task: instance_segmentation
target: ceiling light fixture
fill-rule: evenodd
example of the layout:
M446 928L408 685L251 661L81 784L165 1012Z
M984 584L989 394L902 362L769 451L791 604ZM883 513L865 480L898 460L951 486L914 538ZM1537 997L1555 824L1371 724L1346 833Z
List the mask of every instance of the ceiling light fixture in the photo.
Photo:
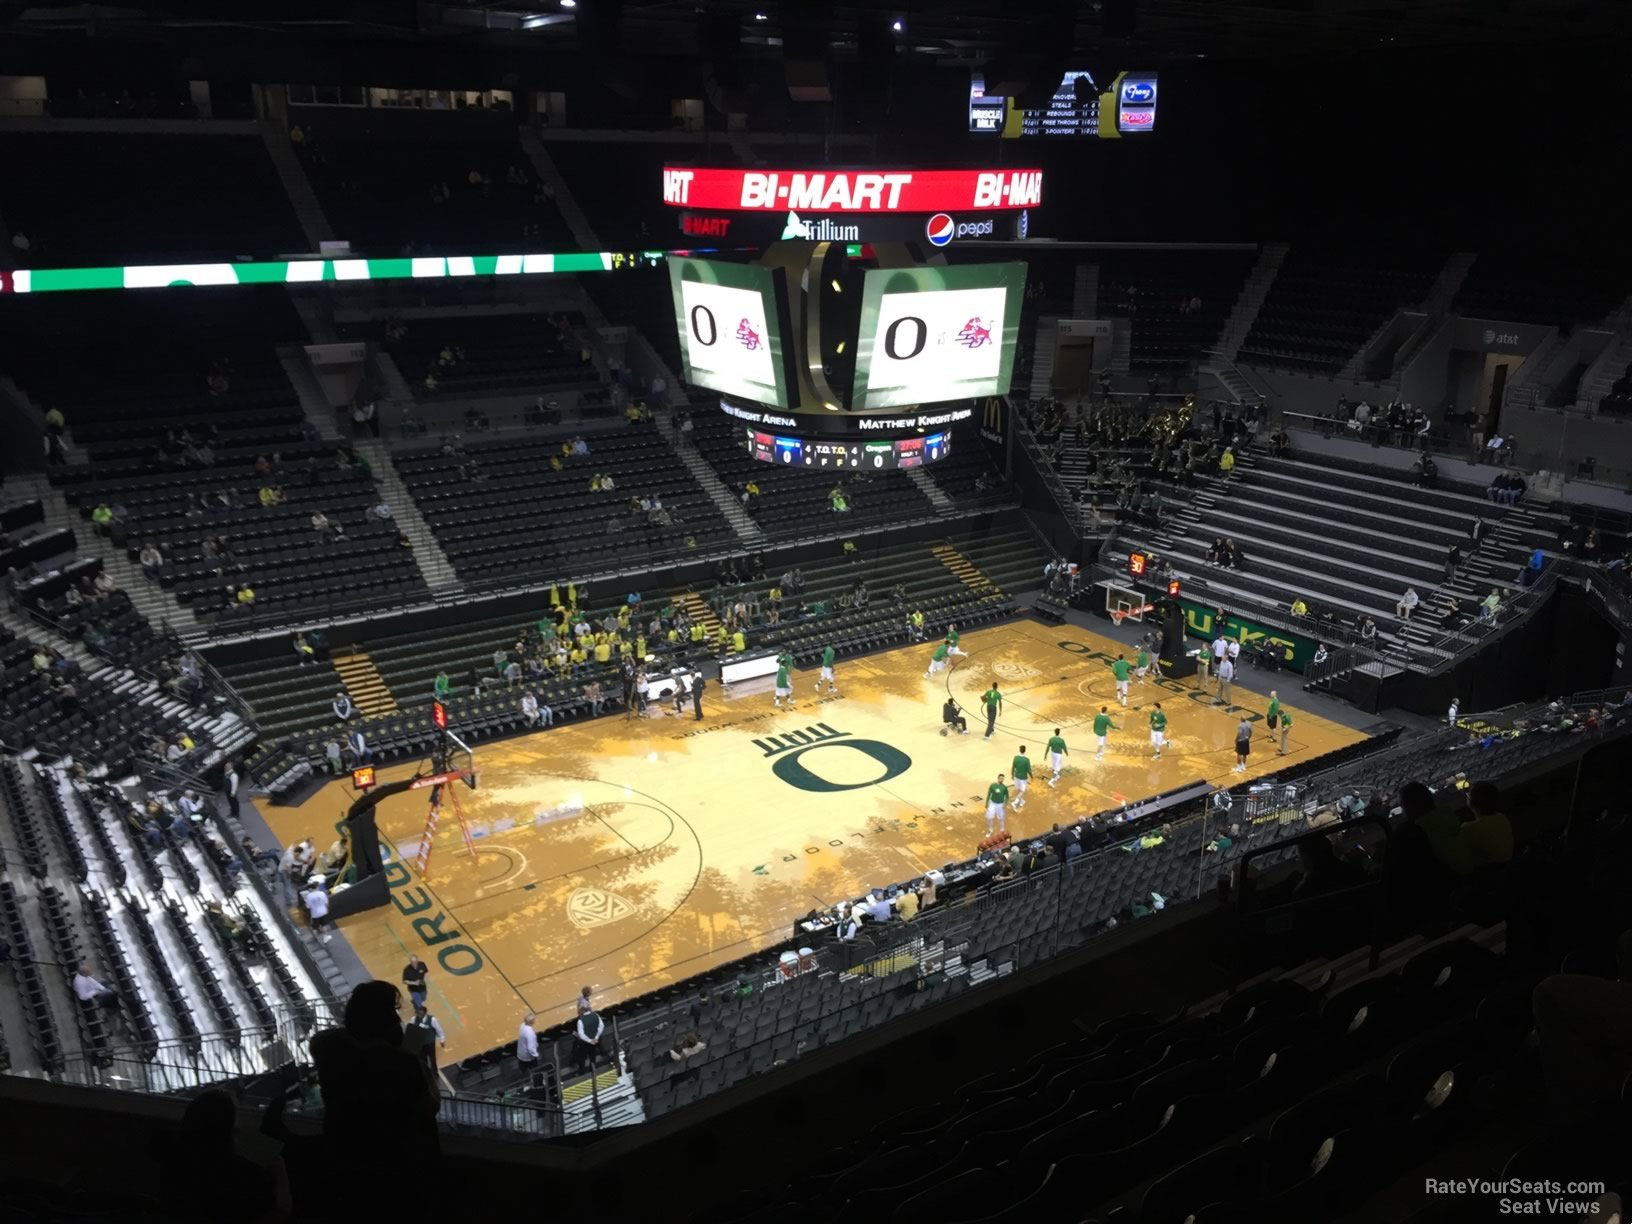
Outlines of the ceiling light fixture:
M564 9L574 9L577 5L577 0L559 0L560 7Z

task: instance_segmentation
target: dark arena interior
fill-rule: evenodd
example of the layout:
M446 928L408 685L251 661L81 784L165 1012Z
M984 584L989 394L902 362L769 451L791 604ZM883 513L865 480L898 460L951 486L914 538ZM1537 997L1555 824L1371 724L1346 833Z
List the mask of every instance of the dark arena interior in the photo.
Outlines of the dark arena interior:
M21 1224L380 1219L972 1224L1456 1224L1521 1216L1608 1224L1632 1201L1632 801L1615 766L1632 732L1632 250L1625 197L1630 22L1624 0L859 0L335 0L331 3L0 4L0 423L0 1218Z

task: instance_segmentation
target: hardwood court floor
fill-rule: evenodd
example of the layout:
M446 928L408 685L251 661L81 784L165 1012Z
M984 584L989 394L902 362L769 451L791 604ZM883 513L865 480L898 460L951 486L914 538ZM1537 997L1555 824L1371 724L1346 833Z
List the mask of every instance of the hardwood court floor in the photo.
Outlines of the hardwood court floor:
M776 942L808 911L970 855L984 832L984 788L1025 743L1037 774L1025 807L1007 822L1017 836L1204 778L1229 782L1239 709L1262 714L1268 697L1236 685L1236 714L1198 702L1193 682L1134 683L1129 710L1117 710L1108 662L1120 646L1081 628L1023 621L965 634L955 670L924 678L933 642L838 664L839 696L815 696L816 669L795 673L795 708L774 709L768 679L706 693L704 718L608 716L476 748L479 790L459 793L478 853L471 858L451 814L443 814L426 880L410 864L427 816L427 792L394 795L380 804L379 831L395 851L391 905L341 921L340 930L373 974L397 982L410 949L431 965L430 1007L447 1031L450 1059L512 1041L524 1010L538 1011L540 1027L566 1019L579 986L590 984L603 1004L638 995ZM324 848L352 796L348 780L333 782L298 809L261 804L262 814L284 843L310 835ZM1360 733L1297 709L1289 759L1306 759L1362 739ZM994 678L1007 695L995 737L987 741L973 711ZM1047 788L1044 743L1058 725L1072 753L1058 788ZM940 708L949 690L971 714L968 736L940 736ZM1119 722L1103 762L1095 762L1091 717L1105 703ZM1160 699L1170 719L1165 757L1151 760L1147 712ZM1260 722L1248 777L1274 771L1278 759ZM381 770L382 782L411 775L406 765Z

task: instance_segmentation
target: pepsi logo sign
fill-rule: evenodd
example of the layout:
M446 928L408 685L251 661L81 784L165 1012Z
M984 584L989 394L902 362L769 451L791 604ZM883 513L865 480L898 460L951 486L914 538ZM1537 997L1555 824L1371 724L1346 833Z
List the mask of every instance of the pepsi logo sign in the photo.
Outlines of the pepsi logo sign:
M956 228L953 218L945 213L936 213L930 217L926 224L926 236L931 246L944 247L952 241Z
M1146 109L1144 110L1124 110L1119 118L1123 128L1153 128L1155 114L1154 110Z
M1156 87L1153 82L1143 81L1131 81L1123 83L1122 92L1122 99L1123 103L1146 104L1154 101L1156 94Z

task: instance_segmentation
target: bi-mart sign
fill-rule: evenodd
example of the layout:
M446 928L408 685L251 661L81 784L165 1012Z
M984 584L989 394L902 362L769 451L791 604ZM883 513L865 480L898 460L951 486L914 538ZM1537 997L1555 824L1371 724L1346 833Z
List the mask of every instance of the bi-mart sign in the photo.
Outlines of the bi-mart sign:
M751 170L715 167L665 166L662 172L663 203L670 206L705 211L756 211L812 213L882 213L933 214L1025 210L1041 204L1042 172L1036 169L902 170Z

